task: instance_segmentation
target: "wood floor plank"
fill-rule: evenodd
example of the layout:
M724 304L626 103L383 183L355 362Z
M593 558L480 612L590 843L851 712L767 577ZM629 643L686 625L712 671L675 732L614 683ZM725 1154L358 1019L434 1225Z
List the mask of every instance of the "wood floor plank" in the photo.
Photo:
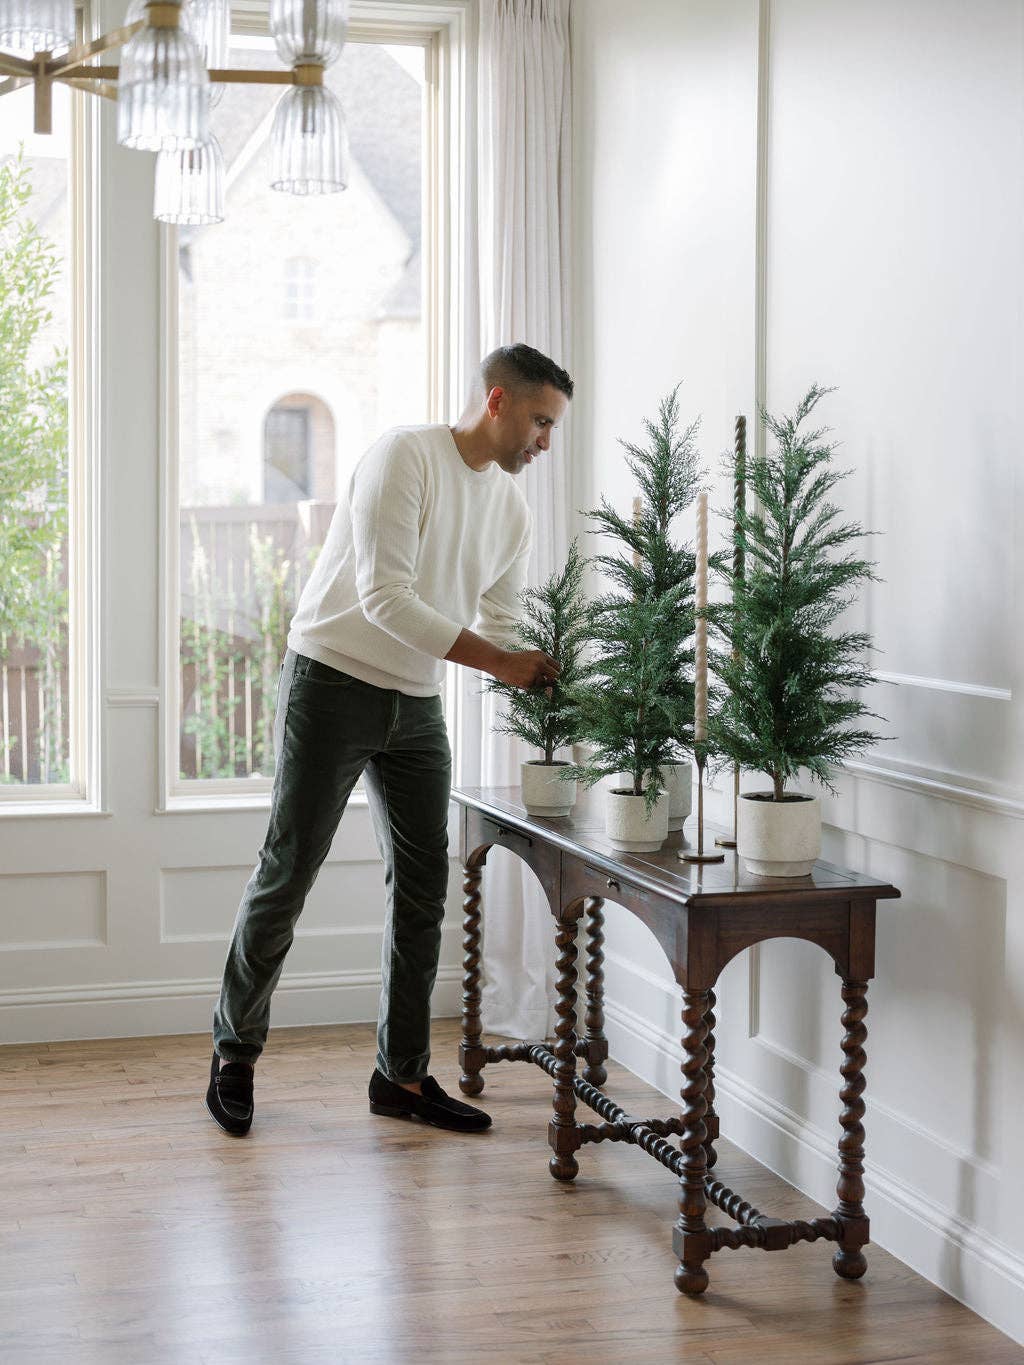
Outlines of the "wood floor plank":
M195 1365L240 1361L248 1365L513 1365L748 1365L875 1365L896 1360L910 1365L1020 1365L1024 1351L877 1247L869 1248L869 1275L856 1285L834 1277L828 1245L803 1245L781 1254L724 1250L711 1259L711 1290L698 1302L680 1297L672 1283L676 1181L649 1158L620 1144L589 1145L579 1154L580 1176L572 1186L555 1183L547 1171L551 1080L531 1066L501 1065L488 1070L484 1104L496 1121L487 1134L455 1134L369 1115L365 1093L377 1046L372 1024L276 1031L258 1070L256 1125L244 1141L222 1134L202 1107L211 1045L196 1035L0 1048L0 1359L6 1365ZM723 1140L719 1172L736 1189L779 1216L814 1217L819 1207ZM671 1114L670 1102L612 1064L607 1089L635 1116ZM457 1030L450 1020L434 1028L435 1075L457 1094ZM709 1222L729 1223L714 1209Z

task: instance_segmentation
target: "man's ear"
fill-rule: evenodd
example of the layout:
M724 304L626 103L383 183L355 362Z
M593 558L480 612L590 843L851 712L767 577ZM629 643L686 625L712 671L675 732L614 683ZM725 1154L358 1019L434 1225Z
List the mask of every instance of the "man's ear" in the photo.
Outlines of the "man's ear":
M497 416L505 401L506 397L505 391L499 386L495 386L489 391L486 401L486 406L488 414L492 418Z

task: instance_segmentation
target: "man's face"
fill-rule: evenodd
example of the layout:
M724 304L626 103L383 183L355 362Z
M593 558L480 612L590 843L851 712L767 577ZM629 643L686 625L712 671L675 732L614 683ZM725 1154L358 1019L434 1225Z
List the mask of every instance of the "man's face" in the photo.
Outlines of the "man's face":
M496 461L505 472L515 475L550 447L551 431L564 415L569 401L566 395L552 385L544 384L536 388L512 389L493 388L488 396L488 408L494 424L493 433L497 446Z

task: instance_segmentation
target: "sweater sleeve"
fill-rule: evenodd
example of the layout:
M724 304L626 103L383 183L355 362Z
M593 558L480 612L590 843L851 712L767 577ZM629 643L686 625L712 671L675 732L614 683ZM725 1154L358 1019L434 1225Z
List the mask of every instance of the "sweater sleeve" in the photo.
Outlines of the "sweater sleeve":
M463 628L427 604L415 591L417 555L426 490L426 470L422 457L410 445L392 437L377 442L361 460L353 476L350 491L351 522L356 569L356 586L363 615L371 622L406 645L439 659L445 657Z
M532 540L532 519L527 508L525 527L513 561L505 572L481 595L477 619L473 629L490 642L504 649L524 648L514 628L521 618L523 610L520 595L525 588Z

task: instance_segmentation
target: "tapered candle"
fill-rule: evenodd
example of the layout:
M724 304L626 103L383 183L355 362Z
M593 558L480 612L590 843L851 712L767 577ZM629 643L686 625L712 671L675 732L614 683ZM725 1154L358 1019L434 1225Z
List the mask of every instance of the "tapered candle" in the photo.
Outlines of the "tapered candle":
M694 737L697 744L705 743L707 736L708 700L707 655L707 623L698 613L695 630L695 710ZM700 613L707 605L708 577L708 494L702 491L697 498L695 587L695 609Z

